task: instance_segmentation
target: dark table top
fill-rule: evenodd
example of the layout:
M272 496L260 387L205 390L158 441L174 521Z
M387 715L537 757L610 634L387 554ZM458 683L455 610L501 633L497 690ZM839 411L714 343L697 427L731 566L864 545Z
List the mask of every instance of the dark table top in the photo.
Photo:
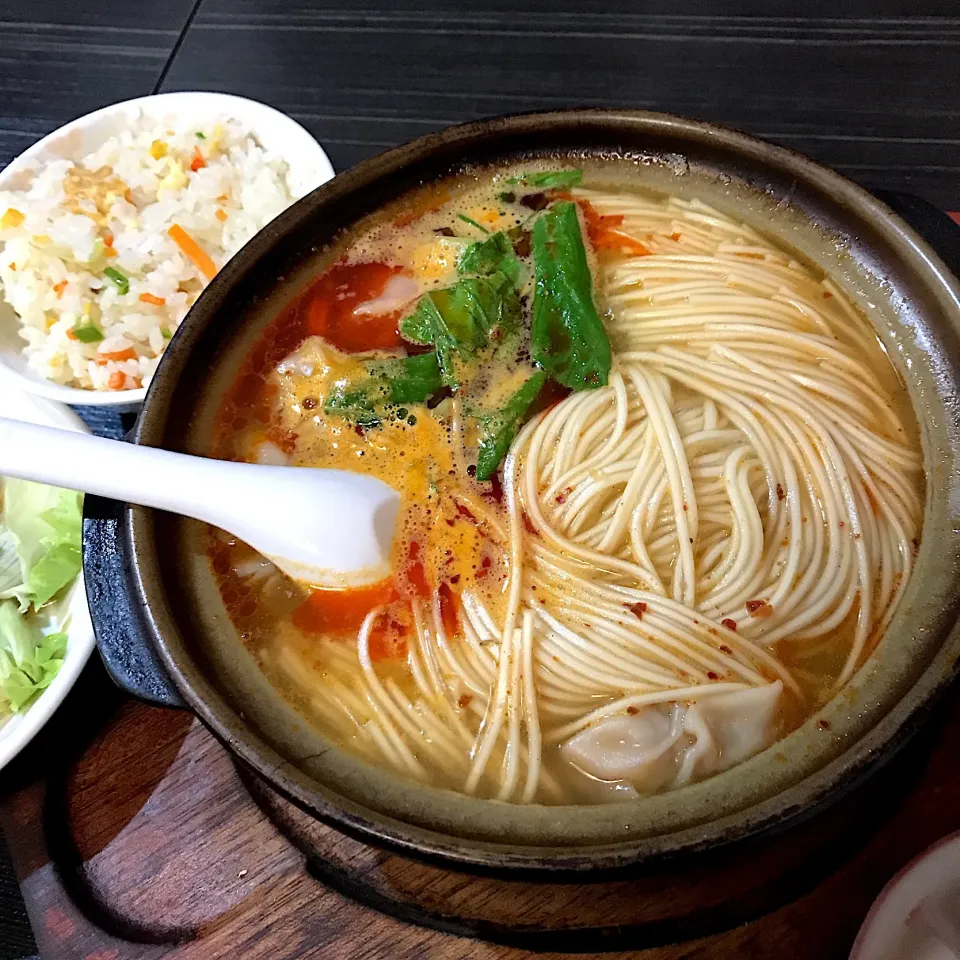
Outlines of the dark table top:
M0 6L0 167L60 123L113 101L166 90L213 89L263 100L291 114L319 138L338 171L405 140L450 124L502 113L587 105L663 110L726 123L808 154L871 188L912 192L945 209L960 209L960 9L954 0L806 0L746 0L735 5L721 0L538 0L524 4L503 0L469 4L447 0L369 0L339 5L321 0L6 0ZM0 856L0 955L23 956L30 942L18 925L9 882Z
M581 105L618 106L668 111L726 123L801 151L873 187L910 190L947 209L960 205L957 150L960 140L960 12L955 0L807 0L748 0L732 5L722 0L537 0L524 4L503 0L472 4L435 0L371 0L340 5L322 0L75 0L6 0L0 10L0 163L5 163L37 138L68 119L109 102L160 90L215 89L265 100L299 119L326 147L337 170L391 146L449 124L496 114Z

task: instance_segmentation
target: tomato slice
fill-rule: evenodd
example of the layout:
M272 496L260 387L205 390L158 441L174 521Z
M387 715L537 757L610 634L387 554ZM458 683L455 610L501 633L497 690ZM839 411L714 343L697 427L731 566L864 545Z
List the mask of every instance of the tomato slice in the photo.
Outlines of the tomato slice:
M306 298L306 321L308 334L321 336L331 344L344 352L361 352L377 349L392 349L402 346L404 342L397 328L402 315L398 312L383 314L355 314L356 307L381 295L391 277L402 272L401 268L381 263L363 263L347 264L337 263L314 283Z
M624 215L601 215L588 200L574 197L568 193L558 191L552 194L553 197L567 199L577 203L583 215L587 228L588 237L593 247L597 252L609 250L621 251L641 256L649 255L650 251L645 245L616 228L622 227Z
M389 579L367 587L344 590L316 590L292 613L292 623L299 629L309 633L340 633L357 631L365 618L376 607L393 602L398 596L393 580Z

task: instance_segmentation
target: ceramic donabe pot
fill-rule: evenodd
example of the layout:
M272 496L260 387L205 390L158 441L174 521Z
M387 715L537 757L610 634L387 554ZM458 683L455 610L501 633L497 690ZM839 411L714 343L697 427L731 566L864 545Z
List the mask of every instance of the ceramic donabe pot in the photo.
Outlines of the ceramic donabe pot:
M410 854L471 868L557 875L616 870L722 844L790 824L840 795L901 746L953 675L960 650L956 626L960 596L960 426L957 401L960 359L960 285L924 241L884 205L842 177L790 152L722 128L669 116L635 112L576 111L513 117L452 128L383 154L340 175L299 202L253 239L207 288L174 338L146 397L133 441L198 454L208 453L212 414L245 353L269 321L322 266L324 246L340 231L412 188L463 168L540 155L597 156L620 161L639 182L699 197L773 235L828 272L868 314L907 385L919 425L927 480L923 535L914 572L884 640L842 694L773 748L716 777L668 794L604 806L522 806L479 800L412 783L347 754L322 737L274 692L241 645L223 609L194 524L150 511L89 500L85 558L88 587L105 659L121 683L142 695L188 706L237 756L282 793L329 824Z

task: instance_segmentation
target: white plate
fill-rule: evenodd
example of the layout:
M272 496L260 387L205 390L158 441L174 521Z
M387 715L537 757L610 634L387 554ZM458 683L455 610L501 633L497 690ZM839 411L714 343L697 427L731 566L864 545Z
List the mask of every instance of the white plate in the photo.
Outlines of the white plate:
M0 770L13 759L29 742L55 711L75 682L95 646L94 634L88 611L82 573L67 593L53 605L54 615L59 622L65 622L68 635L67 652L63 665L51 684L25 712L14 716L0 727ZM88 432L84 424L73 412L59 404L23 393L0 380L0 415L44 425L54 426L78 432Z
M890 881L877 898L867 916L851 951L850 960L956 960L960 953L954 952L935 931L940 926L943 936L956 944L960 935L960 832L939 841L908 864ZM916 912L925 903L935 916L933 928Z
M53 158L80 159L140 116L154 117L161 122L201 124L223 116L236 119L250 129L263 146L281 156L289 164L288 183L295 201L333 177L334 171L324 150L308 132L291 118L267 105L238 96L209 92L175 92L144 97L114 104L74 120L45 137L29 148L0 173L0 189L18 189L34 170ZM68 404L99 406L135 405L142 401L146 388L121 391L95 391L63 386L46 380L28 368L22 350L24 343L18 332L20 323L13 311L0 297L0 377L29 392Z

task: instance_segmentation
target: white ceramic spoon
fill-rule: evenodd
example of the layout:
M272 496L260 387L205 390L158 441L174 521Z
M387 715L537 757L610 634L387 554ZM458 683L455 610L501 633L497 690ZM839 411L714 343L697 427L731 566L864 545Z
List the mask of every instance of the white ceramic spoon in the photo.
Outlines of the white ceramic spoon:
M375 477L339 470L257 465L207 459L0 418L0 474L51 484L179 514L210 523L242 539L295 579L323 588L344 588L379 581L391 573L390 554L399 502L397 491Z

